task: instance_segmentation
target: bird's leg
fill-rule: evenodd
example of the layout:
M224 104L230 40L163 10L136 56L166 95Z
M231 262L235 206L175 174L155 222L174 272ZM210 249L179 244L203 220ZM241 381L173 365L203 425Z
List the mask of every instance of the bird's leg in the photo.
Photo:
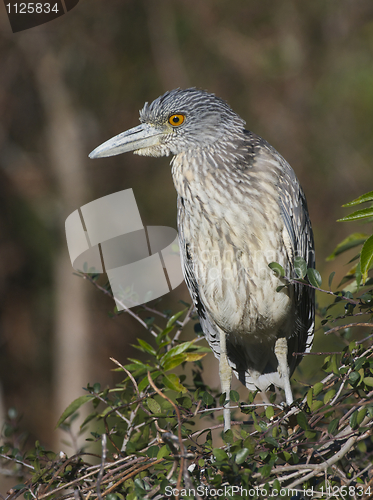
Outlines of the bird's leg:
M219 371L221 386L222 393L225 393L225 400L223 412L224 422L224 431L230 430L231 426L231 418L229 406L230 400L230 395L232 374L232 370L229 364L227 355L226 340L226 333L219 328L220 340L220 350Z
M277 370L280 376L284 382L284 387L286 402L289 407L293 402L293 397L290 382L288 362L287 360L288 348L287 340L284 336L276 340L274 351L278 361L278 366Z

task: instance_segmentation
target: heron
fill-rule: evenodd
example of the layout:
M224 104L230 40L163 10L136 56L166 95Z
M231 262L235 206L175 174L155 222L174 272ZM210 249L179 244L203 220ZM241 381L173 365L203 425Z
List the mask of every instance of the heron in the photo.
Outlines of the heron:
M101 158L132 151L136 154L156 157L172 155L171 165L172 177L177 193L179 244L184 277L199 318L202 329L210 347L218 360L222 394L226 394L223 412L225 431L231 427L230 398L232 371L250 391L264 391L276 387L284 390L286 405L292 405L293 399L290 378L305 353L310 351L313 342L315 297L313 288L297 280L295 259L300 256L311 269L315 264L313 235L305 195L293 170L283 157L264 139L245 128L245 122L224 100L209 92L195 88L170 90L150 103L146 102L140 113L140 124L108 140L89 154L90 158ZM289 279L284 287L284 279L269 268L272 261L280 264Z

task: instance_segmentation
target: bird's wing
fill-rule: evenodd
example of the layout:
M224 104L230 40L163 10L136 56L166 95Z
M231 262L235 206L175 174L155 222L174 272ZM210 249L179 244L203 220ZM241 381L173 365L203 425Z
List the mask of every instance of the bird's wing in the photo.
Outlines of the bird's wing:
M189 244L185 239L183 231L179 231L179 243L181 260L184 277L190 294L199 317L202 330L210 347L217 358L220 358L220 347L219 334L209 317L207 312L201 300L198 285L194 268L193 251ZM183 221L186 214L182 204L182 200L179 195L178 200L178 227L180 228L185 227Z
M294 258L298 256L305 260L308 268L315 268L315 258L313 234L304 193L298 181L294 172L285 160L279 155L282 168L278 180L281 213L285 230L283 237L285 246L287 249L290 262L290 278L297 278L294 268ZM306 285L295 283L294 288L294 293L296 312L296 328L293 334L289 339L289 366L292 373L301 360L301 356L292 356L292 352L309 352L312 346L314 331L315 314L314 310L315 302L315 290Z
M283 157L265 140L249 131L245 131L244 148L246 152L246 156L250 161L246 163L246 168L252 165L254 169L266 171L270 171L275 175L278 192L281 215L284 226L282 234L283 245L287 255L287 263L285 267L285 272L289 278L297 278L294 268L294 258L298 256L304 258L308 268L315 268L315 259L313 235L305 195L293 170ZM294 283L295 325L294 330L288 340L288 363L291 375L301 360L301 355L293 356L293 353L302 353L311 351L314 333L315 310L315 289L300 283ZM238 143L237 150L241 147Z
M302 256L307 263L307 267L314 267L313 235L304 194L292 169L276 150L263 140L254 134L248 133L247 141L238 145L245 152L249 146L249 158L252 165L258 167L272 170L274 163L278 165L277 185L279 194L279 200L284 227L283 234L283 244L287 254L288 265L285 270L290 278L296 277L294 269L294 256ZM312 345L314 322L314 290L301 284L294 284L295 313L295 327L293 333L288 339L288 362L291 374L303 357L293 356L293 352L308 352ZM193 249L188 247L188 238L179 230L179 236L182 264L185 280L199 316L202 329L210 346L216 357L220 358L219 332L200 299L199 287L194 268ZM186 215L182 199L178 197L178 228L185 228L184 219ZM258 380L261 388L266 389L271 383L275 383L267 372L261 375L263 380ZM255 385L248 371L245 377L247 381L239 379L250 389L254 389ZM234 357L237 361L244 352L238 352ZM243 173L250 165L246 164L242 167ZM265 155L260 154L261 149L265 150ZM231 363L234 370L237 363ZM240 164L234 166L240 169Z
M285 271L289 278L297 278L294 268L294 257L301 257L305 260L308 268L315 268L315 258L313 234L306 201L305 195L293 170L283 157L265 140L249 131L245 131L245 146L248 151L248 156L256 168L262 170L269 170L275 173L282 219L284 224L284 228L282 236L288 262ZM295 312L295 330L288 340L288 361L291 374L301 360L303 356L293 356L292 352L309 352L312 346L314 333L315 311L315 290L307 285L295 283L294 288Z

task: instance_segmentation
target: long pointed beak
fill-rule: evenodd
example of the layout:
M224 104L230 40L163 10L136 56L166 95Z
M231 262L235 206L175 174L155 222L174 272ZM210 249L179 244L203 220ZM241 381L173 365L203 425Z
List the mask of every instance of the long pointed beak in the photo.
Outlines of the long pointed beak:
M92 159L117 155L126 152L134 151L159 144L161 136L165 134L165 130L148 124L141 124L114 137L99 146L88 155Z

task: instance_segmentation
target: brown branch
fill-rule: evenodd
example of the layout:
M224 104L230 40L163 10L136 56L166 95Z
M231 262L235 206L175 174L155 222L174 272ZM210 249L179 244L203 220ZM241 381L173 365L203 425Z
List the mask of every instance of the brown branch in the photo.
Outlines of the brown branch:
M335 327L325 332L325 335L339 331L347 328L359 326L360 327L369 327L373 328L373 323L351 323L344 325Z
M147 469L148 469L152 466L162 462L165 459L161 458L143 466L139 468L138 468L127 475L126 475L106 490L103 494L103 496L105 496L115 490L118 486L132 477Z
M176 413L178 422L178 438L179 442L180 462L180 470L177 483L177 490L180 491L181 484L181 480L183 473L184 465L185 457L184 459L185 450L182 438L181 429L181 419L180 410L174 402L159 390L154 383L152 379L149 370L148 372L148 378L149 382L152 387L161 397L169 402L174 409ZM178 500L179 495L175 496Z
M360 436L356 434L351 436L341 448L341 449L330 458L323 463L318 465L313 471L299 479L287 486L288 489L294 488L300 484L304 483L321 472L326 471L328 467L332 466L347 454L354 444L358 441ZM363 421L361 425L363 428L370 419L366 417ZM286 476L282 479L282 480L286 480ZM278 479L281 483L281 478Z
M324 355L343 354L343 352L341 351L338 351L334 352L311 352L305 353L297 352L293 352L292 355L295 356L302 355L300 356L318 355Z
M158 337L158 334L146 324L146 322L142 320L139 316L117 299L115 299L117 303L121 305L125 309L122 311L127 313L135 319L148 331L155 337ZM90 275L79 271L78 275L87 280L106 295L114 299L113 294L104 287L100 285L93 279L92 279Z
M194 305L191 305L182 323L178 323L180 327L177 331L173 339L172 340L172 345L177 341L182 331L186 324L190 321L192 313L193 313L194 309Z
M137 383L132 374L119 362L114 358L110 357L111 362L112 361L120 367L125 372L132 382L133 384L138 397L140 398L141 396L138 387Z
M93 466L91 471L89 473L85 474L74 480L64 484L44 494L38 495L38 500L41 500L57 493L62 490L67 489L96 474L101 465ZM125 465L126 466L136 463L140 461L144 461L143 456L132 461ZM82 489L82 493L93 489L94 485L84 489ZM110 467L114 464L106 464L105 469ZM125 459L121 459L120 462L126 460L131 457L126 457ZM103 479L102 484L105 484L105 482L109 482L109 480L105 481ZM71 461L72 456L68 461Z
M347 297L338 293L334 293L334 292L328 290L322 289L311 284L297 279L293 279L285 276L282 278L287 281L290 285L295 283L303 285L313 289L320 292L336 297L340 297L342 299L340 300L345 300L350 303L354 305L361 305L361 302Z

